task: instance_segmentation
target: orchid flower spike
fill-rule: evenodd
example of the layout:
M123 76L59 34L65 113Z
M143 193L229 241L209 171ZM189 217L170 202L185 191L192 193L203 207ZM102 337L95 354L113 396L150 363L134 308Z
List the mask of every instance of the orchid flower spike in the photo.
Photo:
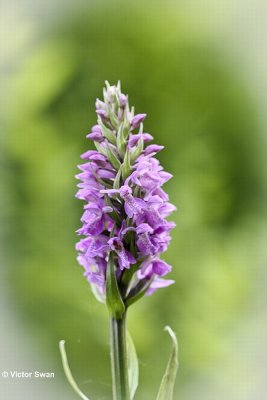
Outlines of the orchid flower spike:
M143 133L143 124L146 114L134 114L130 108L127 95L121 93L120 84L112 86L107 83L104 93L103 101L97 99L96 104L97 124L93 126L87 138L95 143L96 150L89 150L81 155L86 162L78 167L82 172L76 176L81 182L76 197L85 201L84 212L81 219L82 227L76 232L82 237L76 246L78 253L78 261L84 269L84 274L98 300L106 303L107 273L108 264L111 254L114 265L114 272L121 300L125 305L132 303L132 296L136 297L140 292L149 295L159 288L165 287L175 282L164 277L171 271L171 266L161 260L161 255L166 251L171 239L170 231L176 225L166 219L175 209L162 187L172 176L165 172L155 156L164 147L154 144L146 145L154 139L149 133Z

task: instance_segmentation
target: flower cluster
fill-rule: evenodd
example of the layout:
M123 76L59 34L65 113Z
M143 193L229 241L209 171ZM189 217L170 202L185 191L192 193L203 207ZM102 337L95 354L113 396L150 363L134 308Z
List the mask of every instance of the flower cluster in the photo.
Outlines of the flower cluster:
M176 225L166 219L175 209L162 187L172 176L164 171L158 160L154 156L164 147L153 144L146 145L154 139L149 133L143 133L143 122L147 114L140 114L134 115L134 108L130 110L127 96L121 93L120 84L111 87L108 83L104 91L104 101L96 100L97 125L93 126L87 138L94 142L96 149L85 152L81 157L86 162L78 166L81 171L76 177L82 182L78 184L79 189L76 196L86 202L82 219L82 227L76 232L84 237L77 243L78 261L85 269L85 274L98 300L105 301L107 264L111 253L114 261L116 279L122 295L126 299L130 299L142 293L147 294L153 293L156 289L170 285L174 281L161 278L171 271L171 266L159 258L161 253L165 252L170 242L170 230Z

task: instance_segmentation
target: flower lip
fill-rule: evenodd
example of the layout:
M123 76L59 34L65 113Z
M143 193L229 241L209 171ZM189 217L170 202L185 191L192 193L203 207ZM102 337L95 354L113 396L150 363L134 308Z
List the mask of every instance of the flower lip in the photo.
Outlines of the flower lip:
M123 242L118 237L114 237L108 240L108 244L110 245L111 250L121 250L123 247Z
M143 223L138 226L137 225L136 231L138 235L144 233L148 233L152 234L154 232L153 228L150 225L146 223Z
M127 185L125 185L121 187L119 191L120 195L123 199L127 199L132 193L132 189Z
M171 266L162 260L154 260L152 264L153 272L158 275L161 276L163 276L170 272L172 268Z

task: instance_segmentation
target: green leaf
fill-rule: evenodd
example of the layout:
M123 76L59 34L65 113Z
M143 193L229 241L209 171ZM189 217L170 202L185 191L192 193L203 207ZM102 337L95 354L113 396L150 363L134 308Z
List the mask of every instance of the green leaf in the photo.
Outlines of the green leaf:
M130 399L133 400L136 391L138 386L139 374L139 367L137 355L133 341L128 331L127 332L127 337L126 335L127 345L127 352L128 370L128 374L130 393Z
M173 392L175 381L176 376L178 368L178 344L177 339L175 334L169 326L166 326L165 329L169 334L172 340L172 344L173 344L172 350L168 364L164 375L160 386L157 398L157 400L172 400L173 398Z
M116 278L114 266L114 259L113 254L114 253L110 252L107 266L106 285L106 303L109 310L111 316L116 319L121 319L122 316L125 310L125 306L121 297Z
M62 362L64 371L67 379L70 384L76 393L84 400L89 400L89 399L79 388L74 379L70 369L69 366L67 357L65 349L65 342L66 341L62 340L59 342L59 346Z

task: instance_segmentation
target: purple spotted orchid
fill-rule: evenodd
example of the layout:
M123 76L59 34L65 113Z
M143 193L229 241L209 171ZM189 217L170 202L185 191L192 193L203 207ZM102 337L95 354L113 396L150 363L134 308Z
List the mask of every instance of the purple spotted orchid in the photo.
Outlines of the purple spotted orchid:
M82 225L76 232L81 238L76 245L78 255L77 260L84 269L84 273L96 298L107 305L110 316L110 334L113 400L133 400L138 383L138 362L133 344L126 332L126 310L144 295L150 295L158 289L171 285L175 281L165 278L171 270L171 266L161 259L161 255L166 251L171 239L170 232L176 225L167 219L176 208L169 201L169 197L162 187L173 175L164 171L155 155L164 148L155 144L147 144L154 139L149 133L143 133L143 124L146 114L134 114L134 108L130 109L127 96L121 93L120 84L112 87L107 83L104 93L104 101L96 100L97 124L92 127L91 131L86 137L94 142L96 150L88 150L80 156L85 162L78 166L81 172L76 176L79 180L77 198L84 201L84 211L81 219ZM168 326L167 329L173 341L173 351L160 387L157 400L172 400L173 387L177 368L177 344L175 335ZM78 387L70 372L64 348L64 341L60 341L60 347L64 368L67 377L73 388L83 400L88 400Z
M172 284L174 280L166 280L161 278L171 271L171 267L160 259L161 254L166 251L170 241L170 231L176 225L166 219L176 208L169 202L168 196L162 187L172 176L164 170L155 156L164 147L154 144L146 144L154 139L149 133L143 133L143 124L146 114L140 114L134 115L134 110L129 108L128 97L121 93L120 86L110 86L108 83L104 93L104 101L96 100L97 125L93 126L87 138L94 141L97 150L89 150L80 156L87 162L79 166L81 173L76 176L80 181L77 197L85 201L84 213L81 219L82 227L76 232L84 237L76 246L78 253L78 260L85 270L85 275L93 288L93 292L98 294L102 301L106 302L106 274L110 253L112 253L115 269L121 270L117 273L119 290L125 293L124 303L134 294L136 295L136 288L147 286L144 294L150 294L157 289ZM132 269L132 273L125 272Z

